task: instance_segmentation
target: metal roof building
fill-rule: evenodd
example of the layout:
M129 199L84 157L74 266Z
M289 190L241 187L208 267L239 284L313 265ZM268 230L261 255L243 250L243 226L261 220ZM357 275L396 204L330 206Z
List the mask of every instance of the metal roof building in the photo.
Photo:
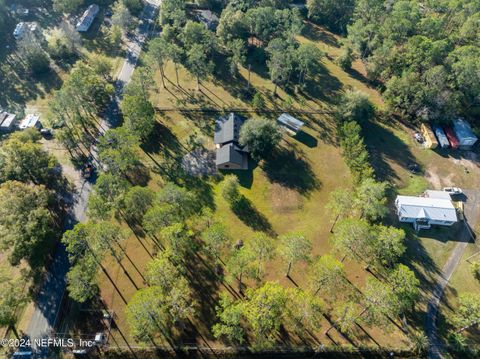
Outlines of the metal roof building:
M40 129L42 127L40 121L40 116L32 114L29 114L20 122L19 127L20 129L33 128L33 127L36 128Z
M291 131L295 134L303 127L304 123L304 122L301 121L288 114L284 113L278 117L277 122L284 127Z
M4 132L8 132L12 130L14 128L16 116L15 114L11 114L7 112L0 112L0 131Z
M407 196L397 196L395 203L398 218L402 222L412 223L415 229L427 229L431 227L431 225L439 225L450 226L458 221L455 207L453 205L451 200L442 198L421 197Z
M459 143L459 147L462 149L469 149L477 142L478 138L473 132L468 122L462 119L458 119L453 121L453 129L457 138Z
M243 119L231 112L228 116L219 117L216 121L215 127L214 142L216 146L216 168L223 169L244 170L248 169L248 148L241 146L239 142L241 126L243 125L244 121Z
M95 18L99 11L99 6L95 4L91 4L84 13L78 22L77 21L76 27L77 31L81 32L85 32L88 31Z

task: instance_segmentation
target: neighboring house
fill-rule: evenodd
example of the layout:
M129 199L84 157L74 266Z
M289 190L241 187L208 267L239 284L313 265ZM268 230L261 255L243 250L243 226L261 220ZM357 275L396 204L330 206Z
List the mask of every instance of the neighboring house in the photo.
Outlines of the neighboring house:
M215 14L209 10L197 10L195 11L198 21L202 22L208 30L215 31L218 25L219 21L219 19L216 14Z
M21 22L17 24L13 33L13 35L17 41L24 37L26 33L31 33L35 35L37 34L39 27L38 29L38 24L35 22Z
M295 135L300 131L304 124L305 123L301 121L288 114L284 113L278 117L277 122L284 128L285 128L294 135Z
M458 221L456 210L450 198L447 199L445 195L437 193L438 191L428 191L429 197L399 196L395 199L396 212L400 222L412 223L415 230L424 229L429 229L433 225L451 226ZM449 197L448 193L445 194Z
M76 30L80 32L84 32L88 31L99 11L99 6L95 4L91 4L87 9L76 24Z
M468 122L462 119L458 119L453 121L453 129L458 140L460 149L471 149L478 139L472 130Z
M0 111L0 132L9 132L13 130L15 126L15 123L16 115L3 111L4 112Z
M19 123L19 129L23 130L29 128L34 128L41 129L42 127L40 120L40 119L39 115L29 114Z
M244 170L248 169L248 148L241 146L239 142L240 130L244 122L244 120L232 113L227 116L219 117L216 121L214 138L214 142L216 146L216 167L219 169L223 169Z

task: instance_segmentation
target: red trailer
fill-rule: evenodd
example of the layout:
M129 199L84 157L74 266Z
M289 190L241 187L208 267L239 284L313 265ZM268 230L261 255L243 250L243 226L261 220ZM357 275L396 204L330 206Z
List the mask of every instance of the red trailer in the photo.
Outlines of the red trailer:
M450 144L452 149L458 149L459 145L459 142L453 130L448 126L444 126L443 128L446 135Z

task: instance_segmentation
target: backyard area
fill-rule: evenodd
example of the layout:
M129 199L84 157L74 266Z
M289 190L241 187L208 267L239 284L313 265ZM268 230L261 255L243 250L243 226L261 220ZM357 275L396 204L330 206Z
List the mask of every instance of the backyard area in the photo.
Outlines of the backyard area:
M145 186L157 193L170 182L193 192L199 207L208 208L215 221L225 226L232 246L263 233L275 239L289 232L301 233L312 242L312 259L330 253L343 263L348 281L361 295L369 277L376 275L366 264L346 258L345 253L335 253L330 242L336 220L329 205L332 192L340 188L351 189L356 185L339 144L335 114L340 96L350 89L366 93L377 111L374 120L360 124L376 179L388 182L389 211L385 223L402 229L407 233L406 252L399 261L413 270L420 281L421 296L407 321L393 320L388 330L358 322L348 335L333 327L334 319L326 314L316 332L301 334L281 328L279 338L283 348L322 347L387 348L400 351L413 349L412 334L423 332L428 303L443 268L461 237L463 228L460 224L416 232L408 225L399 223L392 204L396 194L418 196L427 189L441 190L446 186L457 186L476 195L480 192L480 158L477 153L426 149L414 140L416 128L387 113L382 97L369 80L363 62L355 60L350 70L343 70L338 64L344 39L321 26L305 21L303 32L296 37L300 44L313 44L324 53L318 72L307 78L304 88L293 84L277 87L271 80L265 61L266 53L260 46L250 46L246 59L236 75L231 75L226 61L217 53L215 72L197 86L197 81L184 67L167 61L163 74L153 70L154 85L148 95L155 110L155 125L152 133L137 149L141 164L138 171L129 178L134 185ZM194 292L199 310L181 330L174 328L172 337L159 335L143 343L132 335L126 312L127 305L139 290L148 286L147 263L163 250L162 245L140 228L130 226L121 216L115 216L114 221L130 235L122 245L122 258L106 255L101 262L102 268L97 275L100 294L85 305L70 301L60 315L59 333L88 338L103 330L108 331L108 346L128 351L134 348L163 348L169 350L181 345L224 350L227 345L212 334L212 326L218 321L216 312L221 293L228 293L233 298L242 298L237 279L222 272L222 267L199 251L192 253L186 266L188 280ZM232 112L246 118L264 118L274 121L285 111L306 123L296 136L284 132L279 145L267 160L249 161L249 169L244 171L224 171L215 169L214 127L218 117ZM49 103L68 75L73 63L52 64L51 70L40 78L32 78L14 70L14 52L0 54L9 68L12 84L0 91L0 103L21 115L32 113L40 114L43 124L50 127ZM444 341L461 292L480 292L480 282L475 279L466 260L480 250L474 242L468 244L447 288L440 310L439 334ZM111 77L118 73L125 54L123 50L111 52L104 40L107 30L102 12L84 38L77 58L88 60L100 53L112 64ZM285 289L306 288L308 284L307 263L295 264L287 278L288 263L278 256L267 263L264 281L279 282ZM60 141L43 139L43 148L55 156L63 167L64 174L72 183L83 181ZM236 176L240 185L241 206L234 208L222 195L222 181L228 173ZM33 14L45 31L56 26L61 21L40 10ZM33 307L31 302L17 326L21 332L26 330ZM319 293L329 309L333 308L333 300L325 293ZM260 282L248 278L244 283L247 288L257 288ZM148 45L139 60L141 65L148 64ZM104 311L112 312L112 321L105 325ZM194 229L200 225L189 218L187 225ZM254 96L261 99L261 106L252 104ZM472 223L480 223L480 218L466 218ZM471 332L472 339L480 333ZM6 260L2 254L0 264Z
M328 240L333 220L326 205L333 189L352 186L352 180L338 146L331 110L337 95L350 87L367 93L380 112L376 121L364 125L363 130L369 152L378 178L392 182L395 193L417 195L428 189L440 189L444 186L453 185L476 189L478 185L475 180L480 172L477 161L446 152L426 150L417 144L412 136L413 130L394 119L385 118L382 114L383 103L380 96L363 77L364 70L360 62L354 63L352 72L343 72L334 61L338 53L338 37L319 27L308 25L300 41L311 41L326 53L321 71L312 81L311 92L297 93L278 90L278 96L272 96L274 86L263 69L252 66L250 86L265 98L265 108L253 109L245 90L248 69L240 68L241 78L235 80L234 84L243 84L235 88L230 81L219 76L202 83L198 93L194 81L183 68L179 68L179 86L176 85L174 64L168 63L165 70L166 88L161 88L160 75L156 75L157 87L150 97L157 109L157 127L154 141L143 146L143 164L150 169L149 187L156 190L168 182L174 182L194 190L205 205L213 210L215 218L225 224L233 241L251 237L259 230L274 236L291 231L300 231L312 240L314 256L332 252ZM280 148L271 163L254 164L252 170L235 173L241 183L241 191L248 203L248 211L236 214L219 194L219 183L224 173L206 177L194 177L187 174L177 175L179 162L198 145L208 152L213 150L213 127L216 116L233 110L247 117L258 116L276 118L281 111L291 112L306 123L303 132L295 137L284 135ZM155 244L146 237L137 236L129 239L126 249L129 257L122 261L123 269L112 260L107 264L108 274L102 273L100 284L103 302L116 314L111 344L124 347L136 342L130 335L124 312L126 303L144 283L145 263L156 253ZM414 268L421 281L423 301L415 307L417 314L410 324L415 329L424 325L426 306L438 274L456 243L459 227L443 228L417 233L407 226L401 226L408 234L407 253L402 262ZM373 328L359 327L355 334L348 338L333 330L326 336L323 331L329 326L327 317L314 339L320 345L348 344L373 346L380 345L395 348L409 348L411 343L398 327L394 329L395 335ZM191 333L178 338L179 343L218 348L222 345L211 336L212 312L207 312L196 320ZM216 282L204 260L195 257L191 267L204 272L211 282L198 283L198 295L210 303L223 290L235 291L237 283L230 281ZM286 287L302 286L306 284L303 265L294 268L291 279L285 278L286 265L278 259L268 263L266 280L278 281ZM468 273L468 264L462 261L457 272L452 279L452 290L447 291L447 304L451 301L457 291L479 291L479 284L471 278L465 281L460 280L460 273ZM345 261L348 280L361 289L368 274L360 264ZM292 335L287 345L299 345L303 339ZM412 174L408 166L413 163L421 167L421 173ZM475 244L470 244L465 256L474 251ZM154 344L168 346L162 339L158 338Z

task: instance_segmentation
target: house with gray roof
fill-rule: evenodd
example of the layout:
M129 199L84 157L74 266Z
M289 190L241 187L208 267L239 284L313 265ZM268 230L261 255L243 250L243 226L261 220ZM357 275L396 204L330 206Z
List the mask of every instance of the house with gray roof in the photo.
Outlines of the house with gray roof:
M429 229L433 225L451 226L458 221L456 210L452 202L449 198L440 196L436 191L430 191L423 194L430 197L398 196L395 201L396 212L400 222L412 223L413 227L417 230L422 229Z
M231 112L229 115L220 117L216 121L215 128L214 141L216 148L216 167L219 169L244 170L248 169L248 148L240 145L239 140L240 134L240 130L245 120Z

